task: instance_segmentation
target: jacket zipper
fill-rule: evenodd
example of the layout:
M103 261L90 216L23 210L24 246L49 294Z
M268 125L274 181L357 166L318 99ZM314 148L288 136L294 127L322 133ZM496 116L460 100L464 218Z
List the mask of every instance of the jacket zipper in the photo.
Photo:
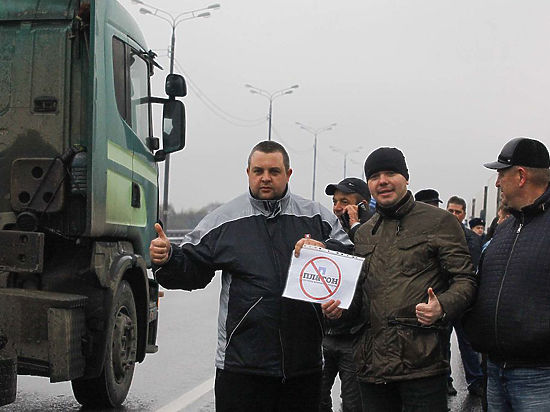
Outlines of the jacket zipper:
M323 338L324 334L324 329L321 320L317 311L314 304L312 302L311 304L313 310L314 310L316 317L317 320L320 327L321 338Z
M284 365L285 361L285 355L283 345L282 335L279 327L279 337L281 346L282 360L281 368L283 376L282 380L282 384L286 382L286 377Z
M522 213L521 217L521 221L516 232L516 236L513 243L506 265L504 273L502 277L495 308L495 322L494 320L495 338L496 344L500 351L502 352L499 341L498 336L498 310L503 286L514 249L524 224L524 216Z
M233 330L225 346L225 348L226 350L229 345L231 340L235 332L239 327L246 317L250 312L263 298L263 296L262 296L251 306L239 321Z
M285 357L284 348L281 330L282 314L282 308L280 303L279 311L280 317L278 331L281 348L282 359L281 360L281 370L283 377L282 382L284 383L286 381L285 364ZM277 273L279 274L279 283L282 282L278 261L272 246L271 251L273 259L273 264ZM267 235L270 240L271 245L273 240L268 229L266 220L264 220L264 227Z

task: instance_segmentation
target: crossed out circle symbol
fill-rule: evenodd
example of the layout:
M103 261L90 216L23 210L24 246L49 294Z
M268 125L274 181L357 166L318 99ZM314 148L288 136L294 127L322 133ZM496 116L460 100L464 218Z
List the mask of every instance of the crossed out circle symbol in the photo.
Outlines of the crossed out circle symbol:
M334 295L338 289L341 283L341 272L339 267L332 259L325 257L315 257L307 262L300 273L300 287L303 293L308 297L315 300L324 300Z

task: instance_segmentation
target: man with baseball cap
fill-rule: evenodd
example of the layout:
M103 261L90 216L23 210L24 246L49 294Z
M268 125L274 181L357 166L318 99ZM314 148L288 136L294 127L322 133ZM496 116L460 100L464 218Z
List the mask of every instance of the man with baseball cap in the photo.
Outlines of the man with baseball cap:
M365 258L353 303L346 316L352 316L359 310L366 324L356 348L355 353L364 411L447 411L447 374L449 367L445 354L448 322L460 317L473 301L475 293L475 284L473 268L461 226L455 218L444 210L416 201L407 189L409 174L404 156L399 149L383 147L370 154L365 162L365 174L370 192L377 202L376 215L358 229L355 235L355 254Z
M351 319L327 320L327 326L323 343L323 353L324 363L321 390L321 397L320 412L332 412L331 390L333 386L336 375L340 376L341 386L342 412L362 412L362 405L353 356L353 342L357 333L363 325L361 318ZM333 197L333 212L339 219L352 241L356 230L374 214L368 208L368 203L370 199L370 194L367 183L358 178L349 177L336 184L328 184L324 192Z
M353 240L353 236L360 224L366 222L373 214L369 208L369 202L371 198L367 183L358 178L350 177L344 179L337 184L328 184L324 192L328 195L333 196L333 212L339 219L344 229L348 234L351 240Z
M485 250L479 266L479 289L476 303L465 319L465 328L475 349L488 355L487 370L488 379L487 398L489 411L523 411L548 410L550 403L550 206L550 159L548 151L544 144L534 139L519 137L506 143L495 162L484 164L487 168L497 170L496 186L501 188L501 201L513 215L499 224L491 241Z

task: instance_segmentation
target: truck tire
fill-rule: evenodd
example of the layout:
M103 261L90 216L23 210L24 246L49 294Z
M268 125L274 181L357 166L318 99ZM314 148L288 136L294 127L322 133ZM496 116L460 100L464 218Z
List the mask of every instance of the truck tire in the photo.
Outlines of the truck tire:
M1 349L0 352L0 406L6 405L14 402L16 398L17 378L16 361L15 357L7 356L3 356Z
M72 381L73 394L78 402L86 407L119 407L124 401L127 395L132 381L135 364L137 348L137 318L134 297L130 284L124 280L120 283L113 301L113 306L108 326L107 345L103 370L99 377L88 379L77 379Z

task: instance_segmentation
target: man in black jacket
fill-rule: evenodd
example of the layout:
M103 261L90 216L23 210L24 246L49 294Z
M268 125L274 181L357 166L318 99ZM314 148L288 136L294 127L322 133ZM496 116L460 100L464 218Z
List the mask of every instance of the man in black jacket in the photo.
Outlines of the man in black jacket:
M496 186L501 189L501 199L504 205L511 210L512 216L498 225L494 236L484 252L478 271L480 281L476 303L465 319L465 327L472 344L478 351L488 354L488 381L487 394L489 411L536 411L549 410L550 400L550 191L550 159L547 148L539 141L523 137L513 139L504 146L496 162L489 163L484 166L498 171Z
M464 332L460 319L452 323L456 335L469 393L478 396L483 396L483 373L480 361L480 355L474 351ZM466 216L466 204L465 200L457 196L453 196L448 200L447 207L447 211L453 214L459 221L463 229L474 268L477 268L481 254L482 246L482 238L464 225L464 220ZM452 383L452 378L449 373L448 390L448 394L453 395L457 393ZM449 358L451 353L449 345Z
M222 270L222 284L218 325L218 340L215 389L217 411L303 411L318 412L322 364L321 349L323 322L321 305L283 298L282 293L285 286L291 255L296 242L318 244L320 240L325 247L349 252L352 246L336 217L320 204L292 194L287 186L292 173L288 155L284 147L274 141L264 141L255 146L249 155L247 168L249 191L220 207L205 217L191 233L186 236L180 246L171 245L160 226L156 225L158 237L151 242L150 253L152 261L157 267L155 274L160 284L166 288L191 290L205 287L212 279L216 270ZM327 317L340 301L329 301L322 306Z
M342 412L362 412L362 406L359 385L357 380L353 356L353 342L355 334L360 330L363 324L362 319L352 319L350 320L337 320L328 322L326 334L323 343L323 351L324 363L322 383L321 402L320 412L332 412L332 406L331 391L336 375L340 376L341 386ZM328 184L324 192L333 197L333 213L338 217L344 229L353 241L353 233L373 215L368 206L370 195L367 183L357 178L349 177L336 184Z

